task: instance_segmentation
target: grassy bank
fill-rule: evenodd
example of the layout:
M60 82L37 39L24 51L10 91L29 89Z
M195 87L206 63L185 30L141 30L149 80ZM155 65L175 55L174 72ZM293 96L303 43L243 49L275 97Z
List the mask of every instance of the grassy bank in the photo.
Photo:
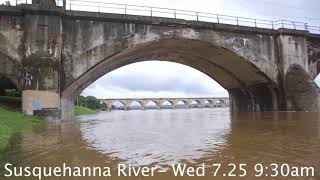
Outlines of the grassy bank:
M92 110L88 108L81 106L75 106L75 116L84 115L95 114L99 111Z
M9 139L17 133L21 132L23 130L31 128L35 125L39 124L40 120L38 117L24 115L21 113L9 110L6 109L2 107L0 107L0 151L5 149L9 144Z

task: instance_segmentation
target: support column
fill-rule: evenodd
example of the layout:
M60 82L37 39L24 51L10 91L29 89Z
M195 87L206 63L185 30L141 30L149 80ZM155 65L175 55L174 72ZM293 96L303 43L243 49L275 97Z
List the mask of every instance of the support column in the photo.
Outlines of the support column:
M206 100L202 100L200 102L201 103L201 108L206 108L206 103L205 102L206 102ZM210 104L210 103L209 103ZM210 105L209 105L210 106Z
M141 104L142 108L141 106L142 110L146 110L147 108L146 109L148 101L144 100L140 102L142 103Z
M254 110L254 102L253 97L252 95L247 93L248 92L244 92L244 90L240 89L233 89L229 90L229 93L232 98L231 99L232 107L232 111L237 112L253 112Z
M270 91L272 95L273 109L273 111L278 111L279 110L278 101L278 96L276 91L275 88L271 87L269 87Z
M160 99L157 101L157 109L161 109L161 103L162 103Z
M173 109L177 109L177 105L178 101L179 100L173 99L172 104Z
M285 101L286 110L301 111L317 111L319 106L317 99L319 89L309 74L309 66L307 50L307 39L305 34L297 35L293 36L285 30L282 30L280 35L278 37L278 42L280 58L280 65L282 69L282 78L283 94Z
M23 60L20 81L22 89L22 109L24 113L31 115L33 114L35 110L39 111L56 110L54 111L60 110L60 88L59 83L60 71L59 73L62 38L61 37L61 17L50 15L51 16L28 14L25 17L25 26L27 30L25 32L25 57ZM66 104L70 105L74 102ZM48 116L50 116L49 112Z

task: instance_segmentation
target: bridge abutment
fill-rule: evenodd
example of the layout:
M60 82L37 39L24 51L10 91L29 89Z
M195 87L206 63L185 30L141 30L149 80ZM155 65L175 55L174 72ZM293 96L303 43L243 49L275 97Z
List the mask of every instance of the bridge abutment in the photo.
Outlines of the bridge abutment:
M302 35L298 36L287 34L281 34L278 36L279 52L279 56L281 71L282 79L281 77L282 82L281 83L283 87L286 110L291 111L316 111L319 109L319 105L316 97L317 97L319 89L311 75L312 75L312 69L310 68L310 64L312 61L308 56L307 34Z

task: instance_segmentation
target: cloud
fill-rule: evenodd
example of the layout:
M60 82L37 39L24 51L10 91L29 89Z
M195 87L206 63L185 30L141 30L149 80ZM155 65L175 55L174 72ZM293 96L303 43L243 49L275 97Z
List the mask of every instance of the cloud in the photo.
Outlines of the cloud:
M320 74L315 78L314 82L315 80L315 82L318 86L319 88L320 86Z
M218 83L203 73L190 67L180 64L169 62L149 61L147 62L140 62L125 66L109 73L96 81L83 92L84 95L93 95L102 98L112 98L116 97L118 98L141 97L193 97L216 96L228 96L227 91L222 88Z

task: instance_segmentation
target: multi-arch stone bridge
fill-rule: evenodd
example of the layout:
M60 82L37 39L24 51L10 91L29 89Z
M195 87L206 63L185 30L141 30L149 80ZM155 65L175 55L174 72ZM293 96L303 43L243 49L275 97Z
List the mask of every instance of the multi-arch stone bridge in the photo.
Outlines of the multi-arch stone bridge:
M22 108L25 113L32 114L35 109L55 109L60 112L63 119L73 119L74 98L97 79L113 70L132 63L151 60L169 61L187 65L201 71L217 81L229 92L231 111L275 111L279 110L318 111L318 87L313 81L320 71L320 36L306 31L287 29L270 29L176 19L107 13L72 11L50 5L36 4L43 1L34 1L33 5L22 5L14 7L0 5L0 74L11 80L19 89L22 93Z
M119 102L124 105L124 109L129 110L133 102L136 102L140 104L142 109L146 109L148 103L152 102L156 104L157 109L160 109L162 105L166 102L171 103L169 104L173 107L171 108L176 108L179 104L180 102L188 108L192 107L193 103L195 103L197 107L201 108L206 107L228 107L229 105L229 98L223 97L203 97L199 98L136 98L116 99L100 99L100 102L104 103L106 107L107 110L111 110L113 104L117 102Z

